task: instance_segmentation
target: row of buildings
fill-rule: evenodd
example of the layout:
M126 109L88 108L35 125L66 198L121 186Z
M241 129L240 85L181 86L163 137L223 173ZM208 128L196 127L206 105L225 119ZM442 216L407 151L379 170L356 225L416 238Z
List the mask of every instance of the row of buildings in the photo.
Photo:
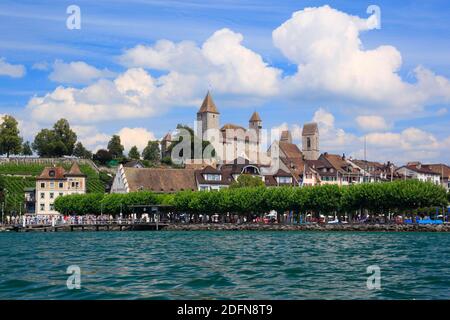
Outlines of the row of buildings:
M316 123L308 123L303 126L301 147L293 143L291 134L288 130L281 132L278 139L274 140L267 149L263 150L262 135L263 129L261 116L256 111L251 115L248 128L229 123L220 127L220 114L209 91L197 113L196 134L211 142L215 150L231 150L232 159L227 159L228 154L222 152L215 160L203 159L199 163L185 158L183 168L145 168L138 160L118 166L110 191L112 193L126 193L143 190L159 193L171 193L186 190L218 190L228 187L242 175L249 175L261 179L267 187L288 186L301 187L328 184L335 184L341 186L366 182L387 182L400 179L416 179L442 185L445 189L450 190L450 167L444 164L423 164L415 161L399 167L390 162L384 163L355 159L342 155L319 152L319 129ZM68 172L61 167L47 167L36 180L36 188L26 192L27 212L35 212L40 215L55 214L54 201L58 196L86 192L86 177L75 162ZM176 140L176 134L169 133L161 140L161 151L163 156L169 156L170 147ZM257 157L251 157L247 152L252 149L257 151Z
M292 142L292 135L288 130L281 132L280 136L265 150L260 150L264 147L263 138L263 121L258 113L254 112L249 119L248 128L231 123L220 126L220 113L209 91L197 113L196 134L211 142L215 150L232 149L232 153L221 152L217 161L204 161L200 164L193 165L185 158L185 169L148 168L132 163L118 168L111 190L114 193L125 193L140 190L150 190L156 192L174 192L182 190L215 190L226 188L242 174L248 174L259 178L268 186L290 185L299 187L326 184L348 185L355 183L389 181L400 179L416 179L442 185L448 190L450 186L450 167L444 164L422 164L414 161L398 168L391 162L383 163L354 159L341 155L320 152L319 144L320 140L319 129L317 123L308 123L303 126L301 148ZM169 132L160 143L163 156L169 156L170 147L176 138ZM254 149L258 155L254 158L248 151ZM265 157L269 162L260 160L262 153Z

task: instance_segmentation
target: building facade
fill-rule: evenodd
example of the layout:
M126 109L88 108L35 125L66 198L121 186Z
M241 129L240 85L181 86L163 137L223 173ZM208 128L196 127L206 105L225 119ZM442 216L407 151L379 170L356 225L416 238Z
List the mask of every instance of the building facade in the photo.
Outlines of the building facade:
M36 179L35 203L35 213L38 215L56 215L60 213L55 210L54 203L57 197L65 195L76 194L82 194L86 193L86 176L81 171L77 163L75 161L68 172L62 167L46 167Z

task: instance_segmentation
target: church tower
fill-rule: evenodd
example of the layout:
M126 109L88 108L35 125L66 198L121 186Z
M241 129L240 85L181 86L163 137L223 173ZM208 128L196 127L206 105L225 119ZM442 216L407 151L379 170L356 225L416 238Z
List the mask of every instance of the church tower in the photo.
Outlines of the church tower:
M215 104L209 91L208 91L200 108L197 114L197 136L202 138L206 131L210 129L214 129L219 130L220 114ZM205 140L209 140L207 136Z
M302 151L304 155L306 160L316 160L320 157L319 144L319 132L317 123L308 123L304 124L302 132Z

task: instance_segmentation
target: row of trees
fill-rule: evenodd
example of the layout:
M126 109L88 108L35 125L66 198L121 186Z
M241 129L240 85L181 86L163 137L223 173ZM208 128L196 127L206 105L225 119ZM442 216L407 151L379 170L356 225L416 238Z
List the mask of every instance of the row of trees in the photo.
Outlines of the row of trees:
M41 130L35 137L32 143L28 141L23 142L23 138L21 137L18 122L13 116L5 115L0 120L0 155L4 154L8 157L13 154L32 155L34 150L40 157L51 157L74 156L87 159L93 159L104 164L113 159L124 160L124 147L121 143L120 136L113 135L107 146L107 149L98 150L95 155L84 147L82 143L78 140L76 133L71 129L69 122L65 119L58 120L50 129L46 128ZM128 154L129 159L138 159L142 158L151 162L156 162L160 160L160 151L158 141L150 141L141 154L136 146L132 146Z
M101 212L109 214L132 213L131 205L140 205L163 204L172 206L175 212L187 212L197 214L220 214L233 213L243 215L253 215L275 210L279 213L292 211L298 214L309 212L317 215L322 214L346 213L350 215L361 210L377 214L385 214L389 211L395 213L419 208L434 207L442 207L448 204L447 193L442 187L428 183L413 180L384 183L361 184L344 187L328 185L301 188L295 187L279 187L275 188L257 187L230 188L214 192L198 191L184 191L173 194L156 194L145 191L123 194L108 194L70 195L56 198L55 206L58 211L65 214L97 214Z

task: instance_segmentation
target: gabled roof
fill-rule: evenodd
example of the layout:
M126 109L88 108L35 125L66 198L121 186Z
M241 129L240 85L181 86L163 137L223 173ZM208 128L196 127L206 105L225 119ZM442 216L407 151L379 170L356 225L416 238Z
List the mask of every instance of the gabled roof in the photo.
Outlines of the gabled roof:
M123 168L130 192L142 190L146 190L156 192L170 193L185 190L197 190L197 186L195 178L195 170L191 169L171 169L149 168L129 168L125 167Z
M429 169L438 174L443 176L444 177L450 177L450 168L448 165L444 164L425 164L427 165L422 165L428 167Z
M430 168L428 166L417 164L419 165L408 165L401 167L398 169L396 170L400 170L401 168L405 168L412 171L419 173L425 174L436 175L440 175L440 173L435 172Z
M37 180L61 180L65 179L65 176L66 172L64 168L59 166L57 167L45 167L41 173L37 178Z
M304 124L303 128L302 133L303 136L308 135L312 135L318 132L318 127L317 123L306 123L308 124Z
M172 137L170 132L168 132L162 139L162 141L172 141Z
M219 130L223 131L231 129L233 130L237 129L241 129L245 131L247 130L244 127L237 125L229 123L228 123L224 125L223 125L221 129Z
M71 167L68 173L65 174L65 176L84 176L86 175L82 173L77 162L74 162Z
M127 167L133 167L137 168L138 167L142 168L145 167L142 163L141 161L137 160L132 160L127 162L122 166Z
M206 113L206 112L219 114L219 112L215 104L209 91L208 91L198 112L199 113Z
M259 113L255 111L252 115L249 121L249 122L253 122L262 121L259 114L257 114Z
M220 171L216 169L209 165L207 166L201 170L201 173L204 174L220 174Z

